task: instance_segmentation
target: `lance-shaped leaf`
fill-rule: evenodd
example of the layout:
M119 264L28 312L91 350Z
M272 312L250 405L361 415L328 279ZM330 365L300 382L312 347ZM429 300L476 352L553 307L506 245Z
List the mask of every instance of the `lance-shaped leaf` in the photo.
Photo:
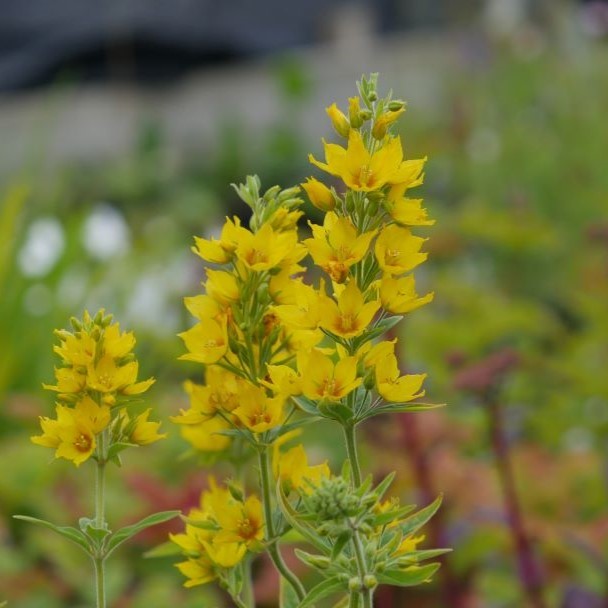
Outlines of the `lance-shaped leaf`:
M386 584L405 587L418 585L428 580L436 571L440 566L439 562L422 566L412 566L404 570L394 569L389 569L378 575L378 580L380 584Z
M340 590L346 590L347 586L342 576L335 576L325 580L314 587L308 592L306 596L299 605L298 608L306 608L313 605L316 602L330 594Z
M400 524L401 529L404 535L407 536L415 533L420 528L429 521L439 508L442 502L443 495L439 495L431 504L409 517Z
M171 541L166 541L147 551L143 555L144 558L158 558L179 555L182 551L180 547L175 543Z
M280 608L298 608L299 600L296 593L291 584L290 584L282 577L280 577L280 591L279 604Z
M376 526L381 526L397 521L415 509L415 506L411 505L409 505L393 510L391 510L377 514L370 521L371 525Z
M148 528L168 521L180 515L180 511L164 511L148 516L136 523L122 528L114 533L109 539L106 545L106 557L112 553L119 545L140 532Z
M440 403L436 404L432 403L412 402L406 402L402 403L394 403L382 405L365 411L358 420L361 421L382 414L399 413L403 413L423 411L445 407L446 403Z
M89 555L92 555L92 550L93 550L87 537L83 532L73 527L63 526L59 526L47 521L32 517L20 515L14 515L13 518L42 526L52 530L77 545Z

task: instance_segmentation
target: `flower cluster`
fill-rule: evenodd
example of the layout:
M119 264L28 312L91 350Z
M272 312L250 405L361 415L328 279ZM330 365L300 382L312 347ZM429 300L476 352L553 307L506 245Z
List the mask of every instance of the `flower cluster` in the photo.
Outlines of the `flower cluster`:
M359 96L349 99L348 117L333 104L326 110L336 131L346 142L345 146L324 142L325 163L310 156L310 162L333 177L328 184L310 176L302 186L312 204L325 215L321 224L309 223L311 237L299 241L296 223L301 216L299 187L282 190L276 186L261 194L258 177L250 177L235 190L253 211L247 228L236 218L227 218L218 239L196 238L193 251L207 263L205 294L186 298L185 305L198 322L181 336L188 351L182 358L204 365L204 384L185 383L191 406L171 419L181 426L182 435L198 452L242 464L251 455L258 455L261 504L265 525L259 539L300 603L320 600L319 589L308 592L282 560L277 540L293 527L322 552L316 556L297 553L307 564L324 564L325 595L342 589L365 608L370 608L374 589L380 583L410 585L428 579L437 565L420 567L420 579L411 575L419 560L439 553L417 551L415 532L438 507L438 502L428 508L428 517L404 518L411 508L379 503L390 481L373 488L371 479L363 480L358 459L355 430L362 421L382 413L414 411L434 406L414 401L424 395L425 373L402 374L397 360L397 339L379 339L407 314L432 301L434 294L418 295L413 270L425 261L424 240L411 229L433 225L420 199L408 198L409 191L422 183L425 159L405 160L400 139L390 131L405 109L404 101L378 98L374 76L359 83ZM243 538L224 534L223 516L209 505L219 490L213 485L211 493L203 494L202 527L191 513L185 533L172 538L191 558L177 566L187 577L189 586L220 578L239 606L247 605L240 585L232 584L226 570L239 567L238 581L246 579L242 561L248 546ZM326 418L342 426L348 459L341 477L332 477L327 463L311 466L303 445L284 449L304 425ZM245 528L249 529L246 504L234 496L222 508L237 511ZM308 255L316 281L308 281L303 261ZM381 569L391 571L391 576L380 576Z
M56 385L44 385L46 389L57 392L56 418L40 417L42 434L31 438L34 443L54 449L56 457L71 460L77 467L91 457L105 461L111 458L117 458L120 450L130 445L145 445L156 441L165 436L158 433L159 423L149 421L149 409L136 416L131 415L125 406L132 398L145 392L155 382L152 378L138 382L138 363L133 354L135 338L131 332L121 332L118 323L113 323L112 317L101 310L93 317L86 311L82 320L71 318L73 331L59 330L55 331L60 343L53 348L60 359L60 367L55 369Z

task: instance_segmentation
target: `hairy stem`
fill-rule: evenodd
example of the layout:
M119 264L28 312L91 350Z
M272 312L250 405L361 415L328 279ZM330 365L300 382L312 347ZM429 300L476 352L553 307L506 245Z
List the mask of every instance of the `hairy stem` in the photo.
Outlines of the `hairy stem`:
M356 442L355 426L351 424L345 424L343 427L345 439L347 455L351 465L352 475L355 487L359 487L362 481L361 472Z
M353 594L362 596L363 604L363 608L372 608L373 604L373 589L367 588L364 583L367 573L367 566L365 558L363 546L357 529L353 527L353 535L352 539L361 586L361 591L351 591L351 599Z
M95 569L96 589L96 608L105 608L106 604L105 593L105 571L104 558L94 558L93 560Z
M268 543L268 552L275 566L283 578L292 586L300 601L306 596L306 592L302 584L295 574L288 568L283 559L279 549L272 517L271 484L271 476L269 459L266 447L261 447L258 452L259 460L261 484L266 531L266 539Z
M95 513L94 515L95 527L100 529L105 527L105 468L106 464L105 457L105 433L98 434L97 457L95 483ZM95 555L93 559L95 570L96 592L96 604L97 608L106 608L105 589L105 555Z

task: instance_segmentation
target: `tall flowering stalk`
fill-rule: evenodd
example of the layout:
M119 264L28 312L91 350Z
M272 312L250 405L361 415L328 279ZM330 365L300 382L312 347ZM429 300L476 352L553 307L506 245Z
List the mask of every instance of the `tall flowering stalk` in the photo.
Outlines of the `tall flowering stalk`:
M153 378L138 382L138 363L132 351L135 344L135 336L130 332L122 332L111 316L100 310L93 318L86 311L82 320L71 318L73 331L57 330L56 335L60 342L53 348L60 360L60 365L55 370L56 384L44 386L57 394L56 418L40 417L42 434L30 438L35 444L55 450L55 457L70 461L77 467L90 460L95 466L94 514L92 518L83 517L79 521L79 528L59 526L46 521L26 516L14 516L19 519L42 525L53 530L79 546L91 557L95 570L95 591L97 608L106 607L105 580L105 563L110 554L121 544L139 531L175 517L178 512L172 511L155 514L115 532L111 531L105 515L105 467L111 462L121 467L121 452L125 449L154 443L165 436L158 433L160 423L149 421L150 408L140 413L133 402L153 384Z
M439 507L439 499L417 513L384 496L393 478L392 474L374 486L371 476L364 477L359 462L356 427L375 415L433 408L416 400L424 395L424 374L400 374L395 353L396 340L380 340L406 314L431 301L434 294L418 295L412 270L427 259L422 249L425 239L412 234L412 227L433 225L419 199L406 197L407 191L422 183L425 159L405 160L400 140L390 129L405 110L403 101L377 98L375 74L359 83L359 96L350 99L348 117L333 104L326 110L338 134L346 140L346 146L325 142L325 163L310 156L311 163L343 182L340 192L312 176L302 186L313 205L325 213L322 225L310 224L313 236L299 242L296 224L302 214L298 188L283 190L276 186L261 194L258 177L250 177L235 190L253 211L248 228L228 217L219 239L195 239L194 252L209 264L204 294L186 299L186 306L198 322L181 335L189 352L181 358L204 364L204 385L186 383L191 407L172 419L181 426L183 436L201 453L230 461L240 467L253 454L259 466L259 494L246 493L236 481L221 489L212 481L210 490L201 496L201 507L188 514L185 533L171 538L188 559L178 564L190 587L217 579L239 606L252 606L248 585L251 556L266 550L283 579L281 605L307 607L330 595L343 593L352 607L372 608L374 590L381 584L408 586L428 581L439 564L420 565L421 561L444 553L442 549L419 550L423 536L415 535ZM303 424L330 420L341 426L347 457L340 475L332 475L326 463L311 466L302 444L287 448ZM315 548L315 554L296 549L297 558L320 573L324 580L308 590L285 564L279 544L291 529ZM321 277L316 285L304 281L302 262L308 254Z

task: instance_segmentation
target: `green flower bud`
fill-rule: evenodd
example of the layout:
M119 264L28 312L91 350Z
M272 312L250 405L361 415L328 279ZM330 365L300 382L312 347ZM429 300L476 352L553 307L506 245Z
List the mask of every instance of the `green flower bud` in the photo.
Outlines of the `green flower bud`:
M361 580L357 577L353 577L349 579L348 584L349 591L360 591L362 587Z
M363 582L364 586L368 589L372 589L376 587L378 585L378 581L376 577L371 574L369 574L364 576Z
M390 102L389 101L388 108L389 110L394 112L400 110L404 108L406 104L403 100L394 100Z

